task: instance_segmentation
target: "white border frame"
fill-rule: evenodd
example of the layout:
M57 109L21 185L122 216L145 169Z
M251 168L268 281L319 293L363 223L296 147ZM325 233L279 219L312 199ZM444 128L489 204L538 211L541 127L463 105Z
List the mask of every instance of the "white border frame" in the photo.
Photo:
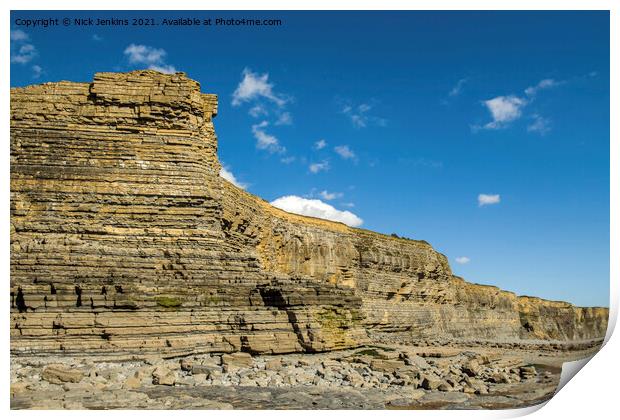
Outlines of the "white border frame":
M10 187L9 128L10 81L9 34L10 10L610 10L610 116L618 115L618 60L619 18L617 1L607 0L578 1L574 0L506 0L502 1L478 0L444 0L410 1L384 0L380 2L365 0L351 2L328 0L300 1L264 0L259 2L244 0L221 2L178 0L173 1L153 0L149 1L121 0L91 1L57 0L52 3L44 0L4 0L0 6L3 29L0 33L0 43L3 47L1 57L1 135L3 150L1 188L0 231L3 238L0 259L6 292L10 276ZM610 413L617 412L617 379L620 375L619 363L616 356L620 347L617 337L611 337L617 321L619 297L618 282L620 275L620 234L619 213L620 173L617 162L620 155L618 121L611 116L610 147L610 278L610 317L605 347L588 363L588 367L569 383L539 411L534 414L534 418L559 417L563 419L591 417L610 418ZM47 411L43 413L30 411L9 411L9 387L10 341L8 323L10 312L9 293L4 293L5 327L2 331L2 344L1 351L5 376L1 389L3 411L16 418L29 418L42 414L53 419L82 417L107 418L116 414L130 417L147 415L161 420L171 414L166 412L122 411ZM249 416L260 418L283 419L292 416L310 419L316 415L331 417L351 416L369 418L375 415L375 411L300 411L293 413L289 411L229 411L214 413L175 411L173 415L196 418L213 415L223 418L239 418ZM504 418L520 416L536 411L538 407L514 410L480 411L382 411L381 415L397 418L411 417L452 419L457 415L461 418Z

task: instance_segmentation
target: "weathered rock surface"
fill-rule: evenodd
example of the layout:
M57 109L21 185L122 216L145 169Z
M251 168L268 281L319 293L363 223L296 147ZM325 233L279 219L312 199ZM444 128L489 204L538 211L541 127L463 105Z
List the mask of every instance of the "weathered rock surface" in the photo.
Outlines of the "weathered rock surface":
M42 372L41 377L50 383L57 384L61 384L67 382L76 383L81 381L84 375L80 370L74 369L69 368L65 366L58 364L60 365L50 365L45 368Z
M11 89L11 350L13 355L176 355L243 352L257 354L325 351L358 347L374 340L400 342L424 339L481 340L492 343L541 340L565 342L595 340L605 335L608 313L606 308L579 308L567 303L524 297L492 287L472 284L452 275L447 259L425 242L395 238L333 222L285 213L220 178L213 118L217 112L217 96L200 92L200 85L183 74L165 75L150 70L127 73L97 73L92 83L59 82ZM220 372L194 364L189 371L216 377ZM394 360L394 369L406 365L405 360ZM153 380L172 382L164 373Z
M124 74L98 73L92 83L61 82L11 90L11 233L12 351L16 354L124 354L133 353L176 354L217 351L231 352L241 350L262 353L328 350L358 345L367 338L361 324L361 300L352 289L262 270L254 249L247 247L242 250L228 240L223 227L222 179L218 177L217 144L212 121L218 107L215 95L201 94L199 85L182 74L168 75L149 71Z

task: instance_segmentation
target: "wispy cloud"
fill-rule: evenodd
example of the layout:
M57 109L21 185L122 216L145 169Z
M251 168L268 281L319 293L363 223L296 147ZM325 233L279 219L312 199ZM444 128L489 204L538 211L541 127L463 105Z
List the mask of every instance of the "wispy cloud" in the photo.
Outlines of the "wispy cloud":
M166 63L167 52L163 49L133 43L125 48L124 53L130 65L137 66L143 66L148 69L157 71L168 74L175 73L176 69L174 66Z
M41 77L43 73L43 69L41 66L37 65L33 65L32 68L33 74L32 78L37 79Z
M261 117L262 116L267 116L269 113L262 104L258 104L250 108L248 112L252 117L257 118Z
M542 90L547 89L558 86L564 83L563 81L557 81L553 79L544 79L534 86L531 86L525 89L525 94L531 97L535 96L538 92Z
M479 194L478 197L478 204L481 208L483 206L490 205L499 204L501 200L499 194Z
M366 103L362 103L358 105L346 104L342 107L341 112L347 116L355 128L364 128L370 125L383 126L387 125L387 120L383 118L373 115L369 112L373 109L373 105Z
M323 139L319 139L321 140L316 141L313 146L315 150L320 150L324 149L327 145L327 142Z
M93 39L91 40L98 42L103 41L103 37L97 34L93 34L91 38Z
M552 88L567 83L564 81L558 81L554 79L543 79L535 85L527 87L524 91L525 96L508 95L504 96L498 96L488 100L483 101L483 104L491 114L492 120L482 126L475 125L471 127L474 132L481 129L499 129L507 127L512 122L520 118L523 114L523 110L535 100L540 91ZM538 132L542 134L549 131L549 127L548 120L540 119L535 114L531 117L535 118L535 123L528 125L528 131Z
M223 163L222 162L222 167L221 167L219 175L236 186L242 189L246 189L247 188L249 184L239 181L228 167Z
M23 65L30 63L38 54L36 47L30 42L30 38L28 34L21 30L12 30L10 33L10 62Z
M247 103L250 107L247 113L252 117L263 121L252 125L252 132L257 141L256 148L273 153L285 154L286 149L274 134L266 132L265 128L269 126L273 127L293 125L293 115L285 109L292 99L290 96L276 92L270 78L269 73L256 73L246 67L242 72L240 81L232 94L232 105L237 108ZM292 156L284 156L279 160L285 164L291 164L296 158Z
M260 123L252 125L252 132L256 140L256 147L259 149L268 151L270 153L284 153L287 149L281 145L280 146L279 140L274 135L266 133L265 128L270 124L266 121L263 121Z
M242 73L242 79L233 94L232 105L237 107L243 103L262 98L266 99L281 107L285 105L288 99L283 95L278 94L274 92L274 85L269 82L269 73L260 74L252 72L249 68L245 68Z
M318 193L320 197L328 201L333 200L338 198L342 198L344 194L340 192L328 192L327 190L323 190Z
M29 40L29 35L25 32L21 30L11 30L10 33L10 41L19 42L24 42Z
M364 222L361 218L349 211L337 209L331 205L317 199L308 199L293 195L280 197L269 204L286 211L292 213L340 222L353 227L359 226Z
M355 160L358 158L357 157L353 150L347 145L341 145L334 147L334 151L344 159L347 160Z
M339 146L334 147L334 151L340 155L340 157L346 160L351 160L357 162L357 156L353 150L352 150L348 145L344 144Z
M462 91L464 86L467 82L469 78L461 78L456 84L450 91L448 94L450 97L454 97L460 95Z
M463 256L459 256L461 257L456 257L455 260L458 264L466 264L470 262L471 261L469 257Z
M291 114L288 112L283 112L278 115L278 117L275 122L275 125L291 125L293 122Z
M543 136L548 133L551 129L551 120L547 118L543 117L538 114L532 114L532 121L527 127L527 131L539 134Z
M325 172L329 170L329 162L325 160L322 161L317 163L312 163L309 165L309 169L311 173L315 174L321 172Z

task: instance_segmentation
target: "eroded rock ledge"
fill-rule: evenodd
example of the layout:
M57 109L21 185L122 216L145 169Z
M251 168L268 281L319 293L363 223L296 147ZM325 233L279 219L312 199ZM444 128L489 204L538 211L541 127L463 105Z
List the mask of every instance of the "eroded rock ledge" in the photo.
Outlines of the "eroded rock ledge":
M327 221L285 213L220 178L213 118L217 112L217 96L200 92L200 85L182 73L166 75L149 70L126 73L97 73L92 83L59 82L11 89L11 350L14 355L94 355L155 354L173 357L193 353L223 353L241 351L257 354L312 352L353 348L377 341L406 343L428 338L469 341L516 342L527 340L583 341L599 339L605 335L608 313L607 308L579 308L567 303L518 296L494 287L470 284L452 274L447 259L425 242L399 239Z

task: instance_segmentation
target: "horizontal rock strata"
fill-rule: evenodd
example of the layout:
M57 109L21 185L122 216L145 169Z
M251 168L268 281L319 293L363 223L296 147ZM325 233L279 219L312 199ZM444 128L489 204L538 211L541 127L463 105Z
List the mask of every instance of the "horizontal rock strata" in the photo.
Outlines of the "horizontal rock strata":
M283 273L292 276L308 276L319 282L353 288L363 301L364 323L371 335L390 333L402 338L433 338L511 340L531 339L556 340L587 340L604 336L608 312L606 308L580 308L564 302L547 301L539 298L521 297L494 287L469 283L452 274L446 257L434 250L427 242L396 238L323 220L296 215L274 208L266 202L225 182L224 187L223 227L228 241L237 245L238 249L255 248L262 270Z
M607 327L606 308L578 308L569 304L524 297L492 287L472 284L452 275L447 259L425 242L394 238L328 221L285 213L220 178L213 118L217 113L217 96L200 92L200 85L183 74L165 75L150 70L127 73L97 73L92 83L54 82L11 90L11 347L13 354L108 354L153 353L174 356L192 353L219 352L277 353L326 351L360 346L379 336L401 340L425 338L507 340L585 340L602 338Z

